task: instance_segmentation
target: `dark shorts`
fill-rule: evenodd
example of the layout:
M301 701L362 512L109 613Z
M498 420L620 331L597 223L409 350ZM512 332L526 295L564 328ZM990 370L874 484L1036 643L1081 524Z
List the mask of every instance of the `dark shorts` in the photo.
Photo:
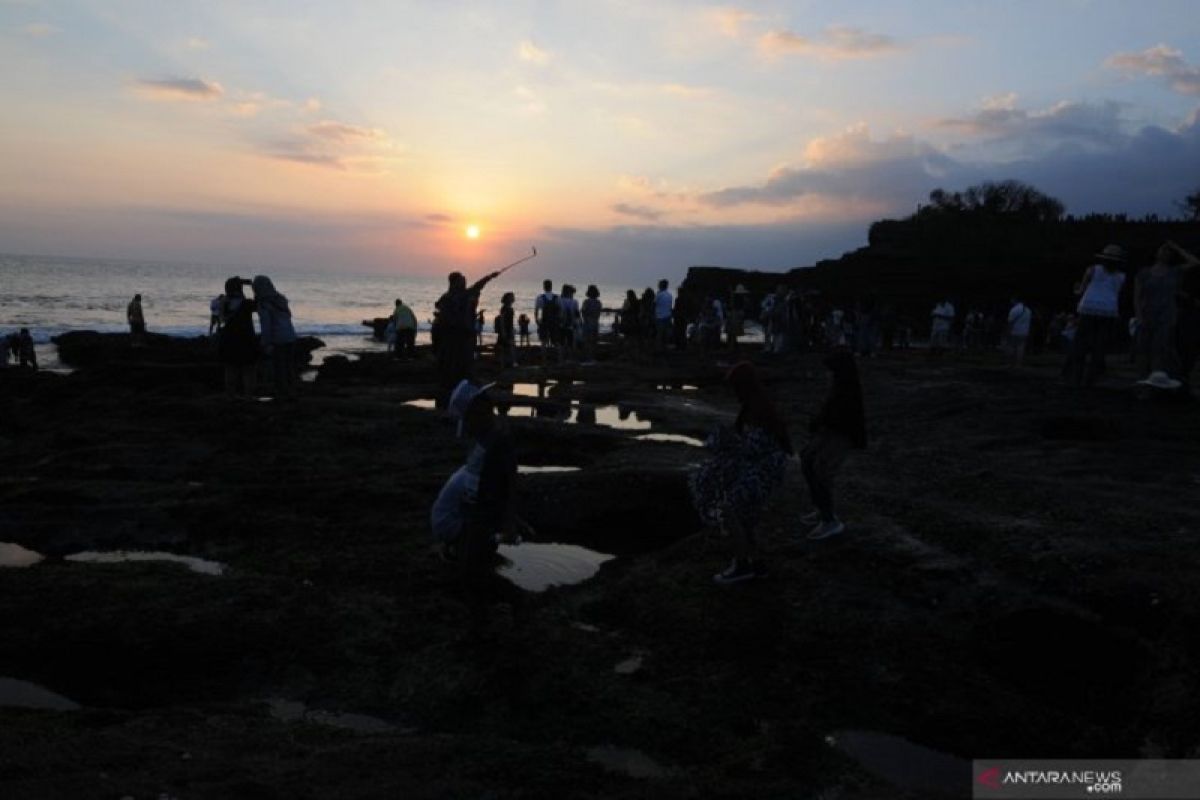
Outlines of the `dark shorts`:
M538 338L541 343L547 345L554 345L559 343L561 339L561 333L560 328L548 326L539 326L537 329Z

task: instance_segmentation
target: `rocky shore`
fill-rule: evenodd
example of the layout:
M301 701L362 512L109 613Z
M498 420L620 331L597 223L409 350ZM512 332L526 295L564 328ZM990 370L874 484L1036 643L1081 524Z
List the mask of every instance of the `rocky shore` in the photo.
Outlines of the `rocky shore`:
M428 354L405 364L376 355L326 361L298 404L227 402L206 357L173 340L138 351L113 338L59 341L72 375L0 372L0 552L0 595L8 623L0 640L0 796L16 798L739 797L915 798L968 795L972 756L1200 758L1200 559L1194 541L1200 533L1200 419L1193 404L1149 404L1119 384L1084 394L1058 385L1053 355L1015 374L991 354L931 360L923 351L887 354L861 363L873 447L850 462L840 487L848 533L838 541L793 543L807 500L796 470L774 500L764 531L772 577L755 585L720 589L711 584L729 545L696 521L687 501L686 470L705 456L692 442L735 412L716 358L685 354L652 365L611 357L595 365L479 371L512 394L510 417L523 467L519 504L541 543L571 544L610 556L590 580L531 593L494 609L484 644L463 641L467 617L453 572L430 550L427 515L434 494L464 455L451 427L422 405L436 383ZM750 350L799 440L828 387L819 356L764 357ZM204 559L208 572L170 561L94 562L79 553L145 550Z

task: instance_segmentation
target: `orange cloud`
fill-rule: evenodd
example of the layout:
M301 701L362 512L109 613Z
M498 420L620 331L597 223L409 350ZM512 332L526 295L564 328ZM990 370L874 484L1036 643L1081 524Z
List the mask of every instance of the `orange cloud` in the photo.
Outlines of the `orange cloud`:
M772 30L762 35L758 41L758 49L764 56L773 59L789 55L798 55L830 60L864 59L893 54L903 49L892 37L846 26L834 26L826 29L821 36L813 38L803 36L790 30Z
M221 84L197 78L171 78L169 79L141 79L136 82L136 87L140 94L152 100L179 101L207 101L216 100L225 93Z

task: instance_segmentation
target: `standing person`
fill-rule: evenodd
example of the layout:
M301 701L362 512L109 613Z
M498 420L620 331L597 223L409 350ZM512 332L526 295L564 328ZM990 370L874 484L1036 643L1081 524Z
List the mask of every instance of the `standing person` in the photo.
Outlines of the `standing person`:
M435 315L433 330L439 378L439 393L436 401L438 409L445 409L455 387L470 376L474 353L476 310L482 289L500 273L493 271L468 288L464 274L453 271L448 277L449 289L435 302Z
M722 532L733 537L734 557L730 567L714 576L715 583L727 585L766 576L765 566L757 559L756 529L769 495L782 482L787 460L794 452L786 424L762 386L751 363L741 362L730 369L726 377L739 402L739 413L732 428L720 428L709 438L707 445L712 451L712 457L689 476L689 486L696 510L706 523L719 526Z
M769 353L774 351L773 309L776 302L776 294L772 293L767 293L761 302L759 312L759 319L763 329L764 335L764 351Z
M472 634L476 634L484 622L487 604L494 594L503 590L504 581L494 574L493 564L500 540L513 532L516 521L513 502L517 478L516 450L509 428L496 417L494 403L489 394L491 383L480 388L463 379L456 387L449 398L448 409L450 416L458 421L458 436L467 438L471 444L466 463L449 478L436 499L430 514L434 538L443 545L445 554L458 562L471 616Z
M1191 374L1200 356L1200 267L1200 259L1172 242L1168 242L1184 261L1177 299L1177 345L1180 361L1180 371L1179 378L1186 386L1190 386Z
M581 311L583 329L584 357L586 363L594 363L596 355L599 334L600 318L603 306L600 300L600 293L597 285L589 285L585 293L585 299L582 304Z
M252 399L255 395L258 348L254 329L253 314L256 309L256 301L245 298L243 287L251 282L235 276L226 280L222 312L222 333L218 346L218 355L224 366L225 385L227 396L231 399Z
M135 295L127 307L127 321L130 327L131 341L132 346L144 346L146 328L142 304L142 297L140 293Z
M955 306L946 298L934 307L931 316L930 350L937 353L950 347L951 331L956 314Z
M415 342L418 324L415 314L411 308L405 304L401 298L396 298L392 321L395 327L396 333L395 357L399 359L408 359L415 356Z
M484 345L483 337L485 328L485 316L483 310L479 310L476 315L474 326L476 339L475 343L477 350L481 351Z
M867 443L861 386L854 358L848 351L838 351L826 357L823 362L832 375L832 389L810 425L811 438L800 454L802 469L816 510L802 519L805 524L815 524L808 534L809 539L822 539L842 533L846 526L835 516L833 492L835 476L851 450L865 448Z
M658 291L655 296L654 315L655 337L656 349L665 351L671 336L671 322L674 299L672 295L668 290L669 284L665 278L658 282Z
M582 322L579 303L575 297L575 287L571 285L563 285L560 300L562 310L561 321L561 337L564 355L569 358L574 358L581 340Z
M1008 338L1007 336L1008 346L1014 368L1022 366L1033 317L1032 309L1025 305L1019 297L1013 297L1013 303L1007 316Z
M210 319L208 331L208 336L212 336L215 331L219 331L222 325L221 312L225 299L225 295L221 294L210 300Z
M519 345L522 347L530 347L530 319L527 314L523 313L518 316L519 336Z
M1091 386L1105 370L1106 352L1113 338L1119 314L1119 297L1126 278L1123 266L1126 260L1125 250L1118 245L1107 245L1096 257L1099 261L1086 269L1075 291L1080 298L1077 308L1078 321L1064 373L1072 384L1079 387Z
M514 308L515 296L513 292L506 292L501 299L501 307L496 331L497 337L497 350L503 367L516 367L515 348L516 344L515 335Z
M259 315L261 331L261 351L270 362L275 399L290 400L295 398L296 368L295 344L297 339L287 298L276 290L270 278L260 274L253 279L252 286L255 297L255 306Z
M535 311L534 318L537 328L537 333L542 350L542 361L544 366L549 353L558 347L561 334L562 320L562 307L558 297L553 291L553 282L547 279L543 281L543 291L535 301Z
M639 327L642 339L643 351L648 355L653 353L657 339L656 311L657 307L655 291L648 286L642 293L640 302Z
M17 336L18 358L20 367L29 367L35 371L39 370L34 342L28 328L22 327Z
M1137 333L1136 344L1139 357L1139 371L1143 379L1154 372L1163 372L1173 375L1180 371L1177 348L1178 299L1182 275L1179 265L1185 261L1172 243L1165 243L1157 250L1154 264L1137 272L1134 283L1134 299Z
M634 289L628 289L619 315L619 331L629 351L636 352L637 346L640 339L640 302Z
M738 348L738 340L744 333L745 310L749 291L744 285L738 284L733 293L726 321L726 335L728 344L732 351L736 352Z

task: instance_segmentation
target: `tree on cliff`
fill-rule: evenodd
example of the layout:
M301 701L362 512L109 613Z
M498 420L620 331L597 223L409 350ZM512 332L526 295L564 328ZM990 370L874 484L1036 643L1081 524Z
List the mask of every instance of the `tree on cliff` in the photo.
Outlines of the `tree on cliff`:
M1200 188L1189 196L1188 195L1180 205L1184 212L1187 219L1194 221L1200 221Z
M1033 222L1053 222L1062 218L1065 208L1062 202L1041 192L1029 185L1013 179L999 182L987 182L969 187L965 191L949 193L939 187L929 194L930 204L919 209L918 216L968 215L987 217L1001 217Z

